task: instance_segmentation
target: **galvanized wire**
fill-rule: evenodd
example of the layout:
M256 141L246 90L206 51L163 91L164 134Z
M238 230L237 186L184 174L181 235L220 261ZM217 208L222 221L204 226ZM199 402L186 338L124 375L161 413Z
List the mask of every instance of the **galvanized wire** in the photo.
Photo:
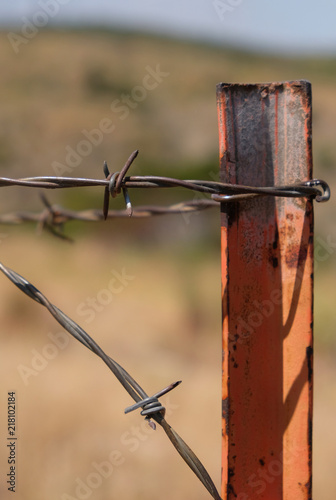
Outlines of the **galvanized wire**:
M33 285L19 274L5 266L0 261L0 269L7 277L11 281L23 292L36 302L46 307L49 312L56 320L63 327L75 338L99 357L110 369L128 393L134 400L137 404L130 407L125 410L126 414L139 406L143 409L141 413L146 416L147 420L153 419L162 427L175 448L183 459L203 484L208 491L215 500L222 500L213 482L203 465L195 454L169 424L165 419L165 410L157 398L176 387L180 381L174 383L150 398L143 389L123 367L105 353L89 334L83 330L80 326L53 304ZM151 427L155 428L152 423Z

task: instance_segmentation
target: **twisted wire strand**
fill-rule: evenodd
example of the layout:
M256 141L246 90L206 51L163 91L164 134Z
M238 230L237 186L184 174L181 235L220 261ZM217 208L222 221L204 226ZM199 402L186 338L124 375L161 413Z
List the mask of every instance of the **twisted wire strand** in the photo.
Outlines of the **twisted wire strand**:
M82 329L79 325L52 303L33 285L23 277L0 262L0 269L7 278L29 297L45 307L58 323L75 338L99 357L106 364L128 393L134 400L137 404L126 409L127 412L131 411L139 406L146 410L146 405L151 404L161 395L176 387L181 381L175 383L151 397L150 398L143 389L123 367L105 353L89 334ZM151 412L144 413L146 419L151 418L155 420L163 429L175 448L183 459L189 466L211 495L216 500L222 500L213 482L203 465L195 454L164 418L164 407L160 405L153 407Z
M330 189L326 182L318 179L315 179L300 183L296 183L291 185L262 187L254 186L247 186L203 180L187 180L158 176L132 176L123 178L121 182L121 188L163 188L180 187L197 192L207 193L211 195L221 195L226 196L219 201L236 201L232 197L236 195L244 195L248 197L252 195L259 196L304 197L311 197L316 198L316 201L327 201L330 196ZM15 179L0 177L0 187L11 186L19 186L52 189L85 187L102 186L109 189L110 183L109 179L97 179L45 176L40 177L31 177Z
M326 182L316 179L284 186L257 187L253 186L244 186L204 180L184 180L160 176L125 176L138 155L139 151L135 150L129 157L120 172L110 172L106 160L103 164L103 170L106 180L48 176L13 179L0 177L0 187L17 185L19 186L44 188L51 189L76 187L105 186L103 212L105 220L108 213L110 195L114 198L122 189L126 204L127 215L132 215L132 208L128 193L128 188L157 188L180 187L194 191L210 194L214 200L221 202L238 201L251 197L259 196L312 197L318 202L327 201L330 197L330 188Z
M72 221L85 221L89 222L104 221L104 216L101 210L97 209L91 209L79 211L70 210L53 204L48 210L44 210L40 212L19 211L6 214L0 215L0 224L20 224L26 222L47 222L52 223L57 226ZM178 214L203 210L220 206L219 202L209 199L204 199L200 200L193 200L182 202L167 206L144 205L133 208L132 218L143 218L162 215L173 214ZM130 217L127 209L123 210L109 210L107 217L109 219Z
M129 157L120 172L110 173L107 162L103 163L103 170L106 180L49 176L37 177L30 177L18 179L0 178L0 187L13 185L51 189L77 187L104 186L104 203L103 210L104 218L107 218L110 194L114 198L122 190L125 198L128 214L132 215L132 207L128 195L128 188L157 188L180 187L198 192L207 193L219 202L240 201L246 198L258 196L313 197L318 201L327 201L330 196L330 188L326 182L316 179L298 183L292 185L264 187L246 186L203 180L184 180L160 176L125 176L140 151L135 150Z
M110 210L105 214L101 210L97 209L78 211L72 211L56 205L51 205L43 194L41 195L43 202L47 208L41 212L37 213L26 211L21 211L0 215L0 224L9 225L17 225L32 222L37 223L38 233L45 229L55 236L69 242L73 242L72 238L65 235L63 231L66 223L73 221L100 222L107 219L128 218L130 214L128 209L122 210ZM183 214L197 212L219 206L219 202L209 199L202 199L200 200L192 200L168 206L162 206L146 205L133 208L132 213L132 218L148 218L154 216L159 216L177 214Z

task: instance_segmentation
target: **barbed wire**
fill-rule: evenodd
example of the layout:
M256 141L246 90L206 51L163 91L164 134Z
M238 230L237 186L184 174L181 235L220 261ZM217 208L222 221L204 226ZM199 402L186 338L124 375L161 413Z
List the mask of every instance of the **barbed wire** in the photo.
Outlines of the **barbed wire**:
M74 211L51 205L43 194L41 198L47 210L37 213L22 211L0 216L0 224L17 224L31 221L38 222L39 230L45 228L55 235L65 240L73 241L63 234L62 230L65 223L73 220L77 220L93 222L120 217L132 216L138 218L169 214L192 212L206 209L223 203L238 202L261 196L306 197L314 199L318 202L328 201L330 197L330 188L325 181L315 179L284 186L273 186L265 187L237 185L205 180L187 180L158 176L125 176L128 170L139 153L137 149L130 156L120 172L110 173L107 163L103 164L105 179L74 178L66 177L30 177L15 179L0 177L0 187L17 186L51 189L90 187L104 187L103 211L92 209L81 211ZM133 208L131 202L128 190L136 188L173 188L179 187L207 195L211 195L211 199L199 199L181 202L167 207L149 205ZM115 198L122 190L126 205L126 210L109 210L110 197Z
M21 224L29 222L35 222L40 233L44 228L58 237L72 241L71 239L64 235L63 230L66 223L73 221L97 222L107 219L124 218L129 218L129 210L109 210L106 219L101 209L92 209L77 211L66 209L57 205L51 205L49 201L43 193L40 193L41 199L46 208L42 211L38 212L21 211L0 215L0 224L13 225ZM132 214L132 218L146 218L154 216L159 216L171 214L185 214L200 211L219 206L219 202L209 199L201 199L182 202L167 206L148 205L144 205L133 208Z
M315 179L289 185L262 187L231 184L205 180L185 180L173 178L157 176L130 176L123 179L121 183L121 188L158 188L181 187L194 191L210 194L212 198L221 202L237 201L246 198L258 196L301 197L311 197L320 202L328 201L330 197L330 189L327 183L323 180ZM107 188L112 195L115 194L114 185L107 180L83 178L59 177L48 176L42 177L32 177L15 179L0 177L0 187L19 186L50 189L71 188L101 186Z
M129 205L127 189L133 188L164 188L179 187L198 192L210 194L213 199L220 202L239 201L250 197L263 196L302 197L310 197L319 202L326 201L330 198L330 188L326 182L318 179L309 180L304 182L299 182L291 185L262 187L231 184L205 180L187 180L158 176L125 176L138 153L136 149L131 155L120 172L110 173L106 162L104 162L103 169L106 179L77 178L48 176L36 177L30 177L15 179L0 177L0 187L19 186L51 189L101 186L105 187L104 200L104 214L108 208L108 201L111 194L113 198L123 190L126 201Z
M57 307L50 302L38 289L23 277L0 262L0 269L7 278L19 288L24 293L32 299L45 307L61 326L65 328L71 335L100 358L108 367L116 377L128 393L134 400L137 403L125 409L125 414L138 408L142 409L141 413L155 431L155 425L151 419L161 426L177 451L202 483L215 500L222 500L213 482L207 471L196 455L176 432L168 423L165 419L165 409L158 400L158 398L175 388L182 381L177 381L150 397L125 369L119 364L105 353L89 334L82 329L79 325Z

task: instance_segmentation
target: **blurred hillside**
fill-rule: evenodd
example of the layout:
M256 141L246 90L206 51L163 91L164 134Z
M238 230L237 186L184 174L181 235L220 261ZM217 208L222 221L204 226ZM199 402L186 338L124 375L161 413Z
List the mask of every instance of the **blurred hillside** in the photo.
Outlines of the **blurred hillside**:
M331 177L336 157L334 142L334 124L336 113L334 94L336 79L335 61L330 59L292 59L259 55L209 46L133 34L98 31L40 31L29 43L20 45L16 55L5 33L1 33L0 59L3 70L0 76L1 113L0 120L0 170L2 174L23 175L53 175L57 172L75 176L90 175L98 177L102 176L102 162L106 158L112 170L120 167L130 152L138 148L141 154L132 171L157 174L209 176L209 171L216 171L218 154L215 85L220 82L243 82L309 79L313 86L315 175ZM101 139L91 131L101 127L108 120L109 126ZM88 139L91 132L92 151L81 145L81 141ZM80 160L74 153L67 164L66 159L69 150L79 150ZM158 77L150 76L158 70ZM67 165L63 169L58 164Z
M1 33L0 59L3 70L0 74L0 175L18 177L34 175L53 175L103 177L102 164L106 159L111 171L119 170L131 152L138 148L141 152L131 170L131 174L147 174L212 179L218 176L218 141L215 86L218 82L252 82L306 79L313 83L313 136L314 176L326 179L332 187L336 176L335 122L336 118L336 67L334 59L311 58L299 59L266 56L224 48L139 34L93 30L59 31L41 31L26 44L18 45L16 54L5 32ZM316 266L319 270L316 279L316 303L323 319L323 326L317 312L316 325L322 327L321 342L336 345L333 334L335 322L332 316L334 300L332 292L335 267L334 197L328 204L316 206ZM114 221L112 226L120 241L133 236L139 242L163 240L168 244L185 234L186 219L168 217L149 221ZM51 202L78 209L102 207L102 190L90 188L86 190L66 190L47 193ZM39 211L43 208L37 191L20 188L2 189L0 212L4 213L14 210L28 209ZM191 218L197 220L191 240L197 243L197 248L206 246L218 249L218 220L213 210ZM167 204L195 196L178 190L131 192L134 204L162 203ZM99 233L103 237L110 235L103 224L92 225L80 223L68 228L68 233L75 234L79 231ZM113 202L113 207L124 207L120 197Z
M230 49L138 34L92 30L41 31L15 53L4 31L0 36L0 176L16 177L56 175L103 178L103 160L107 160L110 171L119 171L132 150L141 150L130 173L211 179L218 177L218 141L215 87L218 82L252 82L306 79L313 83L313 128L314 176L325 179L333 189L335 178L336 65L333 59L296 59L266 56ZM221 352L219 211L211 210L186 217L180 215L142 220L124 220L93 224L72 222L64 231L77 241L72 246L45 233L37 237L33 226L0 226L1 260L35 284L48 298L81 325L151 393L181 378L184 384L172 393L173 413L171 422L206 464L217 485L220 479L220 414ZM2 356L0 378L17 390L20 398L21 485L17 500L61 499L63 494L74 495L76 477L84 479L93 471L91 462L104 460L113 449L121 450L126 460L90 497L99 500L107 498L140 499L169 498L209 498L158 431L133 454L119 438L140 422L138 414L124 420L123 409L131 403L106 368L74 341L25 385L18 371L18 365L31 366L34 350L40 353L50 342L49 334L61 331L52 318L1 276L0 283L0 304ZM316 238L315 331L317 359L316 386L316 498L335 499L334 468L336 440L330 431L336 398L336 370L333 355L336 351L334 301L336 230L334 219L335 200L325 204L315 204ZM89 321L80 307L105 289L112 271L124 269L135 280ZM102 208L102 189L47 191L49 202L75 209ZM0 214L23 210L42 211L38 190L14 187L1 189ZM131 192L133 204L169 204L195 196L180 190ZM123 208L123 199L111 200L111 208ZM1 465L5 458L3 448L0 453Z

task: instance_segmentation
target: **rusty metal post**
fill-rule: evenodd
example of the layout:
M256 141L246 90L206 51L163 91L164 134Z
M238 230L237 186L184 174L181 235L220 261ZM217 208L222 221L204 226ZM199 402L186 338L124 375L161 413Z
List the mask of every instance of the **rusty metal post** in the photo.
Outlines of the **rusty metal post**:
M278 198L267 196L231 203L222 203L222 224L223 342L223 415L222 498L226 500L311 500L312 381L312 359L313 215L312 202L303 198ZM310 179L312 175L311 132L311 85L305 81L264 84L219 84L217 88L222 182L256 186L284 185Z

